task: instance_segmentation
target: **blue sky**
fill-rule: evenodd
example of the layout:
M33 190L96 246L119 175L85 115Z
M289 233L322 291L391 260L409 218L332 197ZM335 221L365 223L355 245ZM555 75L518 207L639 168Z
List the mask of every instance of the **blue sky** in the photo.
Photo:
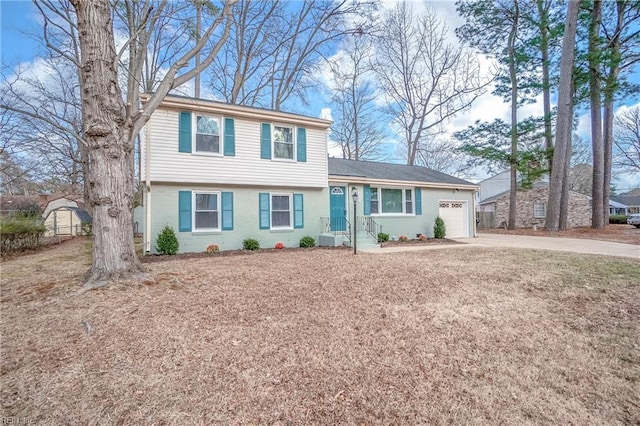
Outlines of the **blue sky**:
M10 74L7 66L14 67L20 63L27 64L37 58L44 48L39 40L35 40L27 34L40 35L42 30L39 23L37 10L31 0L0 0L0 20L1 24L0 45L0 57L2 58L3 72ZM499 98L488 94L481 97L476 103L471 110L456 117L448 126L451 132L462 129L479 119L489 121L498 118L509 120L509 106ZM448 23L451 30L461 23L460 18L456 15L454 1L436 1L431 3L438 12ZM620 174L616 185L620 191L625 191L635 187L640 187L640 173ZM320 96L316 96L305 112L319 117L324 108L329 107L328 100ZM586 141L590 140L588 111L580 111L578 128L578 132ZM524 117L531 114L541 114L541 105L526 105L520 115ZM629 97L618 104L616 107L640 105L640 94L634 97ZM637 69L632 81L640 82L640 69ZM389 1L385 5L393 3ZM487 176L477 176L481 178Z

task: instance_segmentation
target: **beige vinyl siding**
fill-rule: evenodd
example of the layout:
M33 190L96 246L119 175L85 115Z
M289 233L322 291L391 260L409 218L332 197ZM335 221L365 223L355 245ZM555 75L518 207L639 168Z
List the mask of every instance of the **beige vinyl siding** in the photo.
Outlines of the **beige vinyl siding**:
M220 156L178 152L178 110L159 109L153 115L147 125L142 138L143 159L145 158L146 144L150 144L151 155L149 159L150 176L147 176L147 161L142 162L142 180L149 178L153 182L175 182L232 185L290 186L323 188L327 186L327 141L326 130L312 127L306 127L307 162L268 160L260 159L260 129L261 121L227 116L235 119L235 156ZM288 123L280 119L278 123Z

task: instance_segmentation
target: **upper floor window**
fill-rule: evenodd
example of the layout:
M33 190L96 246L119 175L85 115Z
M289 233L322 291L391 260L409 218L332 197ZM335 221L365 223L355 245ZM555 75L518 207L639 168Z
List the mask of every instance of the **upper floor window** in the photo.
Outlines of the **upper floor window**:
M371 214L415 214L413 189L382 188L370 187L370 208Z
M294 160L294 128L280 125L273 125L273 146L274 158L281 159L287 159Z
M201 115L195 115L196 125L195 124L196 131L194 132L195 138L195 152L213 153L220 154L220 123L218 118Z

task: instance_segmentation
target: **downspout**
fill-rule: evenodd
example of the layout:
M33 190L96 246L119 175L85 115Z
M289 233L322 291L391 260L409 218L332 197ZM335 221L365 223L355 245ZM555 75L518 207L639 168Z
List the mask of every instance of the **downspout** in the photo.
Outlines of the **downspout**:
M473 226L473 237L477 239L477 217L476 206L476 202L478 191L477 189L473 191L472 198L472 216L473 222L472 220Z
M151 192L150 169L150 121L146 123L145 134L145 211L146 215L145 224L145 239L144 237L145 252L148 253L151 251Z

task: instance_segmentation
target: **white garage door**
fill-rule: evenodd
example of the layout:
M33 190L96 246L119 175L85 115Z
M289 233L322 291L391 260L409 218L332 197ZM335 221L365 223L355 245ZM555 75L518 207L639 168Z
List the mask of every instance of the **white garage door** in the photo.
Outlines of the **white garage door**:
M467 203L463 201L439 201L439 216L444 220L446 227L446 238L461 238L468 237L467 224Z

